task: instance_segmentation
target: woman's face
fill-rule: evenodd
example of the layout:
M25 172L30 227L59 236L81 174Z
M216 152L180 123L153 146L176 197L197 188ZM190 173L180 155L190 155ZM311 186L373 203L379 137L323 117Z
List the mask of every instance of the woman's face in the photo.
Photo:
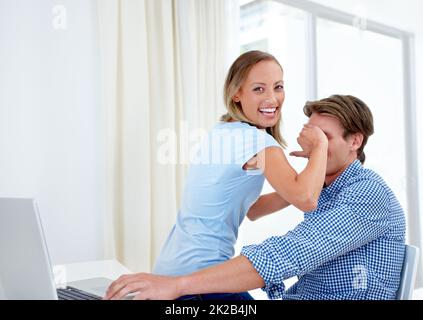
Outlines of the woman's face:
M240 102L245 116L254 124L260 128L265 128L272 127L280 120L281 109L285 96L283 78L283 73L279 65L273 61L261 61L252 68L237 94L232 98L236 102Z

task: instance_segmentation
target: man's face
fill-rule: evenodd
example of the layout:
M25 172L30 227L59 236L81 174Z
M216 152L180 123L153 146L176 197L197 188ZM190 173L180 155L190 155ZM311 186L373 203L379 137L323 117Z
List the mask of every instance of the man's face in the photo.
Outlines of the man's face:
M328 138L328 157L326 175L326 184L330 184L334 180L357 158L357 150L361 144L361 138L357 135L361 134L351 135L344 139L344 129L339 121L336 117L326 114L313 113L309 119L309 124L315 125L321 128Z

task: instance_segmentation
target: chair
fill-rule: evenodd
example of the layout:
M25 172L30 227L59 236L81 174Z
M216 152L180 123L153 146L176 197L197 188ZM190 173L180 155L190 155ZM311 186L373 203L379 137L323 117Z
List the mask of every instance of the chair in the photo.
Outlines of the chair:
M412 298L416 276L419 257L419 248L409 245L405 245L405 249L404 260L401 275L399 288L397 292L396 300L411 300Z

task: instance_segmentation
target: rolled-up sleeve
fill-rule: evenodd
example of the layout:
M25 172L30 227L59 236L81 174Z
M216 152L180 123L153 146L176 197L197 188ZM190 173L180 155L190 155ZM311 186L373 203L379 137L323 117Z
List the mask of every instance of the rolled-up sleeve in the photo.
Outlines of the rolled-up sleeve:
M264 290L271 299L281 298L285 290L283 280L296 276L301 276L332 260L373 240L384 234L389 229L389 195L383 186L373 181L365 180L357 182L346 188L332 199L319 205L315 211L306 214L305 220L294 229L285 235L272 237L257 245L251 245L243 247L241 254L250 260L254 267L264 280L265 284Z

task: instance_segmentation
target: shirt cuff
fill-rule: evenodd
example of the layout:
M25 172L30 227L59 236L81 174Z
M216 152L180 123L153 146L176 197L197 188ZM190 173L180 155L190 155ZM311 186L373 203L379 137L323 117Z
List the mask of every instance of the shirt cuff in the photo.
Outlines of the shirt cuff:
M251 262L253 266L265 282L265 287L261 290L265 291L269 299L281 299L285 291L285 288L282 277L276 284L274 277L277 272L277 267L273 261L260 249L258 245L250 245L243 247L240 254L246 257Z

